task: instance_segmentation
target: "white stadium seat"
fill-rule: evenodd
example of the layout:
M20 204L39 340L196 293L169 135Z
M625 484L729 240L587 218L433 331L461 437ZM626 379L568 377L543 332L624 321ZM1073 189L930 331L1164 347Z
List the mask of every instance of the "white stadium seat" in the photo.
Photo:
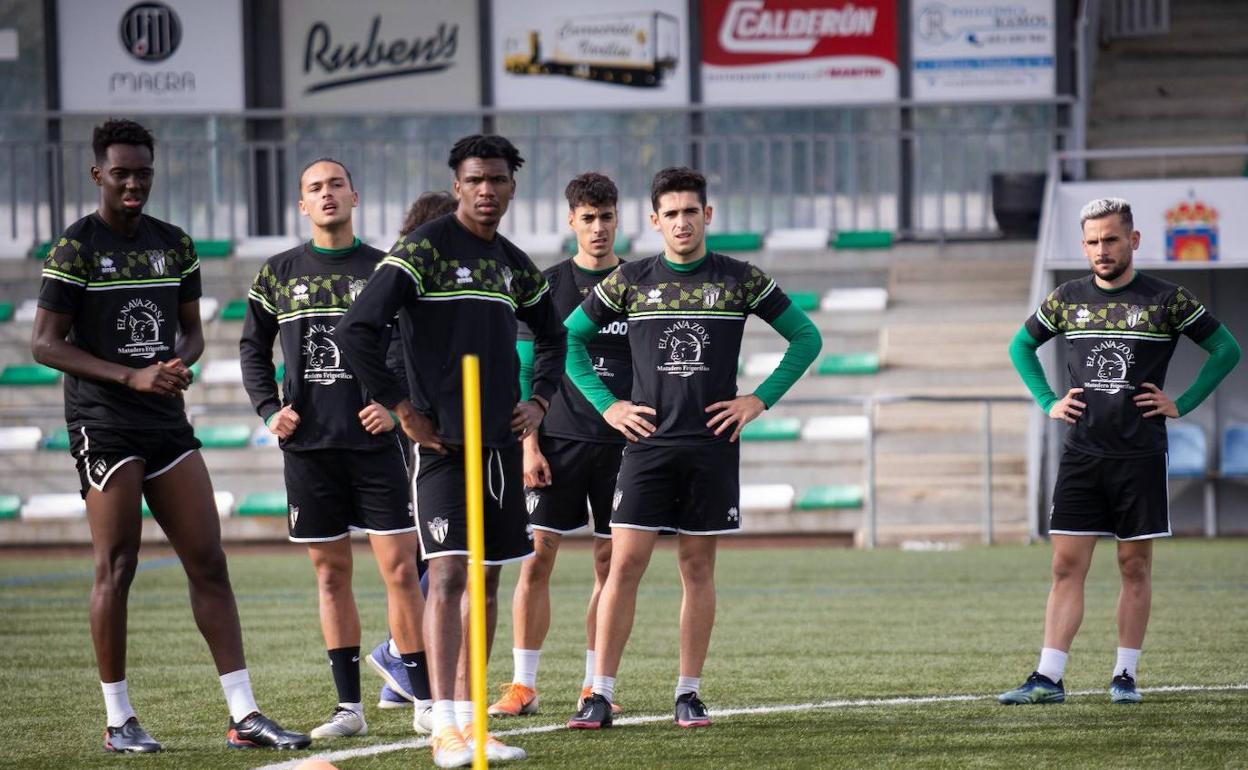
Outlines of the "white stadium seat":
M664 251L664 242L660 233L651 229L646 229L635 237L632 243L631 253L637 258L649 257Z
M4 238L0 238L0 259L9 260L25 259L31 251L31 242L28 240L15 240Z
M25 299L20 304L15 311L14 320L19 323L33 323L38 307L38 299Z
M754 377L765 377L771 374L783 358L783 353L777 352L753 353L746 359L743 372L745 376Z
M840 416L819 416L807 419L803 425L801 435L803 440L814 441L853 441L862 440L867 437L869 426L867 418L861 415L842 415Z
M235 497L233 493L226 491L222 491L214 493L214 499L218 512L219 518L225 518L230 516L233 510L235 501Z
M793 486L788 484L747 484L741 486L739 499L741 508L744 512L757 511L787 511L791 509L795 496L795 490Z
M202 296L199 303L201 321L206 322L213 320L220 308L220 302L217 298L208 296Z
M820 305L820 309L826 312L849 311L884 311L887 306L888 293L886 289L880 288L850 288L828 290L823 296Z
M302 239L297 236L257 236L244 239L236 244L234 250L234 256L241 259L264 259L293 248L301 243Z
M34 426L19 426L15 427L0 427L0 451L24 451L36 449L39 445L42 434L41 428Z
M207 385L241 385L243 381L240 359L216 359L206 363L203 370L202 382Z
M765 249L773 251L820 251L827 248L830 235L827 230L820 228L796 228L775 230L768 233L765 238Z
M561 233L539 233L517 232L504 236L527 254L531 256L550 256L562 253L566 236Z
M86 513L85 503L80 494L76 493L33 494L22 506L20 516L23 520L76 518L84 518Z

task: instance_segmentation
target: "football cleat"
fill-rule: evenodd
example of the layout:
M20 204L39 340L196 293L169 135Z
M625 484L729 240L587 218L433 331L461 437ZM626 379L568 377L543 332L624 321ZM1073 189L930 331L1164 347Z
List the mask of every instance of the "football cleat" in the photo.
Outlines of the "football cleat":
M1134 678L1124 671L1122 674L1117 675L1112 678L1109 692L1111 703L1120 704L1140 703L1143 695L1137 690Z
M367 726L362 713L357 712L349 708L340 706L335 709L328 722L317 727L311 731L310 736L315 739L355 736L362 736L367 734Z
M499 686L503 696L488 708L487 713L491 716L517 716L534 714L538 712L539 700L535 690L519 683L509 683Z
M1064 686L1062 681L1055 682L1037 672L1033 672L1020 687L1006 692L998 696L998 702L1005 705L1057 703L1065 702L1065 695Z
M288 749L305 749L311 744L311 737L300 733L286 730L272 720L257 711L250 714L242 720L236 723L231 719L227 735L227 745L231 748L243 749L266 748L283 750Z
M586 686L583 687L578 700L577 705L578 710L582 708L585 702L592 694L592 686ZM612 715L619 715L622 711L622 707L617 703L611 703Z
M432 701L418 701L414 704L413 723L413 728L416 733L426 735L432 734L433 730L433 712Z
M396 695L410 702L414 702L416 698L410 691L410 681L405 667L401 658L390 654L388 639L375 647L366 659L367 664L384 680L386 685L391 691L392 695ZM379 702L379 708L399 708L399 705L382 706ZM384 687L380 696L384 702L387 697Z
M611 705L603 695L596 693L591 693L590 697L585 700L572 719L568 721L567 727L574 729L591 729L610 728L612 724L612 712Z
M162 751L162 746L149 735L140 724L135 716L131 716L119 727L107 727L104 736L104 749L111 752L124 753L153 753Z
M434 735L430 742L434 764L440 768L454 768L471 766L473 759L473 753L469 748L458 728L449 726L441 729Z
M413 702L393 690L388 683L383 683L379 696L377 707L384 710L391 709L413 708Z
M711 725L709 713L705 705L698 697L697 693L685 693L677 698L675 704L675 723L682 728L702 727Z
M520 747L510 746L503 743L491 734L487 733L487 739L485 749L486 757L489 762L496 762L522 760L527 758L527 752ZM471 752L475 753L474 726L470 724L461 731L465 742Z

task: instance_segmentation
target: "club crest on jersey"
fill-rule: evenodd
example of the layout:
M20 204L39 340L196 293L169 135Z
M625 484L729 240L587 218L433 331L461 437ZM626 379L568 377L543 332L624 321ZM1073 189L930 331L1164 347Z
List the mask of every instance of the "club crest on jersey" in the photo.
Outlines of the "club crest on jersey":
M1127 308L1126 320L1128 327L1135 327L1145 316L1146 311L1141 307L1132 305Z
M1110 395L1116 394L1124 390L1135 390L1134 386L1126 380L1130 368L1134 363L1134 356L1132 350L1126 343L1115 340L1106 340L1092 348L1085 360L1085 367L1093 373L1094 377L1082 385L1087 390L1093 390Z
M612 510L614 511L618 509L622 499L622 490L618 488L614 492L612 503Z
M312 324L305 335L302 349L304 356L304 379L309 382L325 385L331 385L340 380L353 379L352 375L343 367L340 350L333 338L333 326L325 324Z
M449 528L449 520L443 517L434 517L428 524L428 529L432 538L439 544L445 541Z
M108 274L115 273L116 269L114 265L114 261L109 257L105 256L100 259L99 262L101 273Z
M151 359L159 353L169 350L169 346L161 341L161 328L164 322L163 315L158 305L150 300L138 298L131 300L123 306L115 322L115 328L128 341L118 348L118 353L138 358Z
M150 270L152 275L166 275L166 258L164 252L159 250L148 250L146 253Z
M460 267L456 269L456 277L457 275L456 283L462 285L471 283L473 279L472 280L471 270L467 267Z
M532 515L539 504L540 498L537 492L531 490L526 493L525 501L528 514Z
M513 272L509 267L504 265L500 269L501 276L504 282L506 291L510 294L513 281Z
M292 504L288 506L289 514L289 524L291 529L294 529L298 521L300 510L299 506Z
M710 345L709 334L704 326L693 321L681 319L676 321L663 332L658 344L658 349L667 352L667 360L656 367L657 371L687 378L697 373L710 371L710 367L703 363L705 349Z
M722 292L722 288L713 284L704 284L702 288L703 306L708 309L714 307L720 299Z
M296 285L291 289L292 303L301 301L305 302L309 301L309 289L307 285L301 283Z
M366 279L356 279L349 282L348 294L350 301L353 303L364 289L367 283Z

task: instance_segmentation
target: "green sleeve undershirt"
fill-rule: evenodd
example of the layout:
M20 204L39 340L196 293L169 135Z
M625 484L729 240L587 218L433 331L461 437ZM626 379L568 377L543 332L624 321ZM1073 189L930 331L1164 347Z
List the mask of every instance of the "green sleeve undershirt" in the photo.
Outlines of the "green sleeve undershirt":
M1059 399L1050 386L1036 352L1040 345L1023 325L1009 344L1009 356L1016 370L1037 403L1046 414Z
M613 404L617 399L595 373L588 354L587 345L600 330L580 306L563 322L567 330L567 351L565 367L569 378L600 414Z
M755 389L754 394L770 409L812 365L822 346L822 338L816 326L800 308L791 304L781 315L768 323L790 343L776 369Z
M1180 416L1186 415L1202 403L1240 360L1241 348L1225 325L1220 325L1216 331L1199 344L1205 350L1210 354L1202 366L1195 380L1174 402Z
M519 359L519 379L520 401L528 401L532 396L532 382L534 355L534 342L530 340L517 340L516 349Z

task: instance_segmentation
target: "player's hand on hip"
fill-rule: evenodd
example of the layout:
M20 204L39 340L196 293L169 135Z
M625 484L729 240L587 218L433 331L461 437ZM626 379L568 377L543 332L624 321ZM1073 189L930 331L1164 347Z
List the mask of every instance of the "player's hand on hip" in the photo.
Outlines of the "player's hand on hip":
M657 415L656 409L650 407L636 404L626 400L617 400L603 412L603 417L610 426L620 432L631 442L635 442L654 433L656 427L643 415Z
M393 430L396 424L387 409L374 401L364 407L358 414L362 426L368 433L375 435Z
M1136 395L1132 398L1141 409L1151 409L1142 415L1145 418L1161 415L1176 419L1180 416L1174 403L1163 391L1154 384L1146 382L1141 384L1141 389L1147 391Z
M288 440L299 426L300 418L296 411L291 406L287 405L274 414L267 425L271 433L282 440Z
M176 397L184 388L185 378L162 362L146 367L130 371L127 375L125 381L126 386L140 393L147 393L170 397Z
M549 486L552 481L551 469L548 461L538 448L532 447L527 440L524 445L523 458L523 480L526 487L531 488L541 488Z
M426 448L445 455L447 451L438 436L433 422L414 408L409 400L405 399L395 406L395 413L405 434L422 448Z
M1073 425L1081 415L1086 407L1084 402L1078 400L1076 396L1083 393L1083 388L1071 388L1066 395L1052 406L1049 411L1049 415L1052 419L1061 420Z
M734 442L738 439L743 427L762 413L767 408L760 398L753 394L747 394L728 401L717 402L707 407L704 411L708 413L717 412L707 423L707 427L714 430L715 435L720 435L731 426L733 431L730 437L730 442Z

